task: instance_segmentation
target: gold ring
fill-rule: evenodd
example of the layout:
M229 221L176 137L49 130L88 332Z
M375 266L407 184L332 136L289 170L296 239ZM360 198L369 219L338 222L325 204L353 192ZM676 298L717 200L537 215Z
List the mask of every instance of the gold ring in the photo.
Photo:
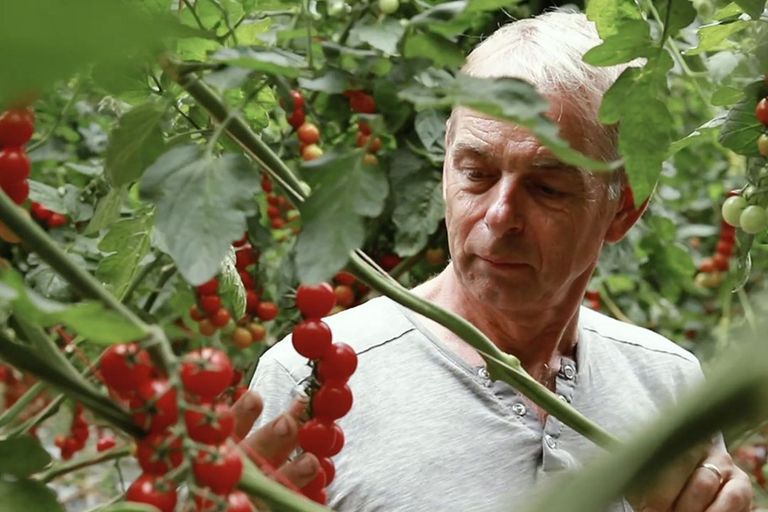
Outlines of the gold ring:
M724 481L724 478L722 473L719 468L718 469L715 465L708 463L703 463L698 466L698 467L706 469L710 471L714 474L716 475L719 480L719 485L722 485Z

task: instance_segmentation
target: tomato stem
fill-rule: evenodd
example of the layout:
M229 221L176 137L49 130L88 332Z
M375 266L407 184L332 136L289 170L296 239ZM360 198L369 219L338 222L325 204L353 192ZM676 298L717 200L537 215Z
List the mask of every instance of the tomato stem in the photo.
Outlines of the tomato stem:
M14 421L22 411L26 409L28 405L32 403L38 396L46 390L46 386L43 382L38 381L27 389L25 393L10 407L0 414L0 429Z
M258 470L254 463L247 457L243 456L244 469L239 485L240 489L249 494L260 497L276 510L291 512L328 512L329 509L311 501L299 494L274 481Z
M36 477L43 482L47 483L56 478L83 468L98 464L104 462L121 458L130 455L131 451L130 447L126 446L119 448L115 448L84 458L77 460L55 465L48 470Z

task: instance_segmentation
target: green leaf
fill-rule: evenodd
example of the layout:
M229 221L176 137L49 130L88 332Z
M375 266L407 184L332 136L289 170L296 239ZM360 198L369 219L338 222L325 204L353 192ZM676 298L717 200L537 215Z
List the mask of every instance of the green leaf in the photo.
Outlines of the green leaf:
M710 141L713 139L712 134L718 132L725 121L725 114L721 114L697 128L685 137L674 142L670 147L669 155L671 155L692 144L701 141Z
M605 38L602 44L591 49L582 56L584 61L595 66L608 66L628 62L639 57L646 57L657 51L650 36L650 27L644 20L635 20L622 23L620 32Z
M399 43L405 32L405 26L393 17L386 17L381 21L370 24L356 24L350 32L349 44L356 45L359 43L365 43L387 55L394 55L398 53L397 48Z
M444 154L444 142L446 126L446 116L443 112L432 109L419 111L414 121L414 128L424 148L430 153L440 155Z
M349 80L346 74L337 70L331 70L324 74L312 79L306 78L299 78L299 84L302 89L323 92L329 94L339 94L350 88Z
M0 502L4 512L27 512L34 511L57 512L64 512L64 508L57 500L56 494L52 489L37 481L27 480L10 481L0 480Z
M696 11L691 1L687 0L657 0L656 4L660 19L664 21L665 25L664 27L667 37L674 37L679 31L692 23L696 17Z
M122 220L112 225L109 231L100 242L98 248L108 254L100 261L95 274L102 282L106 284L112 293L122 300L130 284L140 270L142 260L149 253L152 222L152 216L145 214Z
M163 135L160 124L166 110L165 104L157 101L149 101L134 108L120 118L116 127L111 133L105 159L105 173L113 188L128 184L139 179L144 171L163 151Z
M445 108L461 105L497 118L511 121L529 129L562 160L579 167L591 169L608 169L610 164L594 160L571 148L569 144L558 136L558 126L544 115L550 104L527 82L514 78L479 78L460 74L455 77L435 76L429 78L428 86L416 85L405 88L399 93L400 97L413 103L418 109Z
M43 448L38 440L30 436L23 436L0 441L0 474L10 474L20 477L25 477L42 470L51 463L51 458L47 451Z
M225 307L232 313L232 317L237 320L244 316L246 307L246 291L236 267L236 257L234 249L231 247L226 256L222 262L218 280L219 284L218 291Z
M304 58L296 54L277 48L266 49L256 48L225 48L218 51L211 57L212 61L279 76L290 78L297 78L302 70L308 66Z
M464 54L460 47L454 43L438 35L424 32L415 32L410 34L406 37L403 49L403 55L407 58L423 58L431 60L435 66L442 67L459 67L464 61Z
M740 7L754 20L758 20L763 11L765 7L765 0L734 0L735 3Z
M15 271L5 270L0 273L0 279L16 291L16 295L12 300L14 312L29 322L43 326L49 326L62 323L81 335L96 343L113 343L133 339L139 339L143 337L144 333L118 313L104 308L100 303L87 301L74 304L64 304L47 299L26 288L21 278Z
M106 195L102 196L97 203L96 209L89 223L84 232L85 235L92 235L109 226L119 218L123 202L127 196L127 187L120 187L118 188L110 188Z
M634 20L642 20L641 14L638 8L634 2L630 0L590 0L587 4L586 13L589 19L594 21L602 40L620 33L624 22Z
M735 43L727 41L730 36L743 30L751 24L745 20L738 20L726 23L719 22L699 27L697 34L698 36L698 45L683 52L687 55L695 55L707 52L721 50L734 45Z
M378 216L382 211L388 191L386 176L378 166L363 165L363 150L357 150L341 155L330 153L305 165L305 175L312 188L312 193L306 202L299 206L304 223L296 246L296 264L301 282L312 283L327 280L347 262L350 252L362 246L365 237L364 218Z
M757 103L761 96L763 86L761 82L756 82L747 87L745 97L731 108L728 112L719 137L719 142L724 146L739 154L747 156L759 156L757 145L757 139L763 131L763 127L754 114Z
M168 14L152 14L142 9L138 2L105 2L98 0L70 0L66 2L55 0L37 0L33 1L3 1L0 19L0 53L3 57L3 73L0 82L0 106L15 98L26 95L31 91L40 91L82 69L89 64L108 63L115 69L133 67L136 55L142 55L145 60L151 59L151 53L161 48L161 40L178 36L182 32L180 24Z
M231 154L217 158L195 146L181 146L172 149L160 157L146 172L140 183L141 195L156 204L155 228L162 245L174 260L184 278L193 285L199 285L215 276L233 241L241 238L246 229L246 217L253 214L257 208L253 195L259 191L260 175L243 156Z

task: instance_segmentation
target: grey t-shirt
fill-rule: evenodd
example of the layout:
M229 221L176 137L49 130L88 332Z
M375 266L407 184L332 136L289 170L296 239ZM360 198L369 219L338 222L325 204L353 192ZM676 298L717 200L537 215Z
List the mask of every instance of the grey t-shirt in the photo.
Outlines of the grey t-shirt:
M354 407L339 423L345 433L346 445L334 459L337 477L328 489L330 508L339 511L433 512L437 511L490 512L523 510L523 504L552 477L579 467L601 450L550 415L542 426L536 414L508 384L490 381L484 368L472 368L422 326L411 313L384 296L325 319L332 329L334 340L350 344L358 354L359 366L349 383L354 395ZM583 414L619 438L625 438L702 377L698 361L691 354L660 335L582 307L575 361L564 357L556 382L556 392ZM250 387L262 394L266 407L255 428L270 421L287 408L296 389L301 387L311 373L305 358L296 354L288 337L264 353ZM617 503L610 511L632 510L627 503Z

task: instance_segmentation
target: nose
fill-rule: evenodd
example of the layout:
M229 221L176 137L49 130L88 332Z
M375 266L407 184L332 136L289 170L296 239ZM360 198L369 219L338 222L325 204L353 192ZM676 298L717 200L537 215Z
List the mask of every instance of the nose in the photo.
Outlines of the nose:
M525 225L524 216L524 195L523 184L513 176L504 176L488 191L490 202L487 207L484 218L484 224L492 234L499 237L509 234L518 234L523 232Z

